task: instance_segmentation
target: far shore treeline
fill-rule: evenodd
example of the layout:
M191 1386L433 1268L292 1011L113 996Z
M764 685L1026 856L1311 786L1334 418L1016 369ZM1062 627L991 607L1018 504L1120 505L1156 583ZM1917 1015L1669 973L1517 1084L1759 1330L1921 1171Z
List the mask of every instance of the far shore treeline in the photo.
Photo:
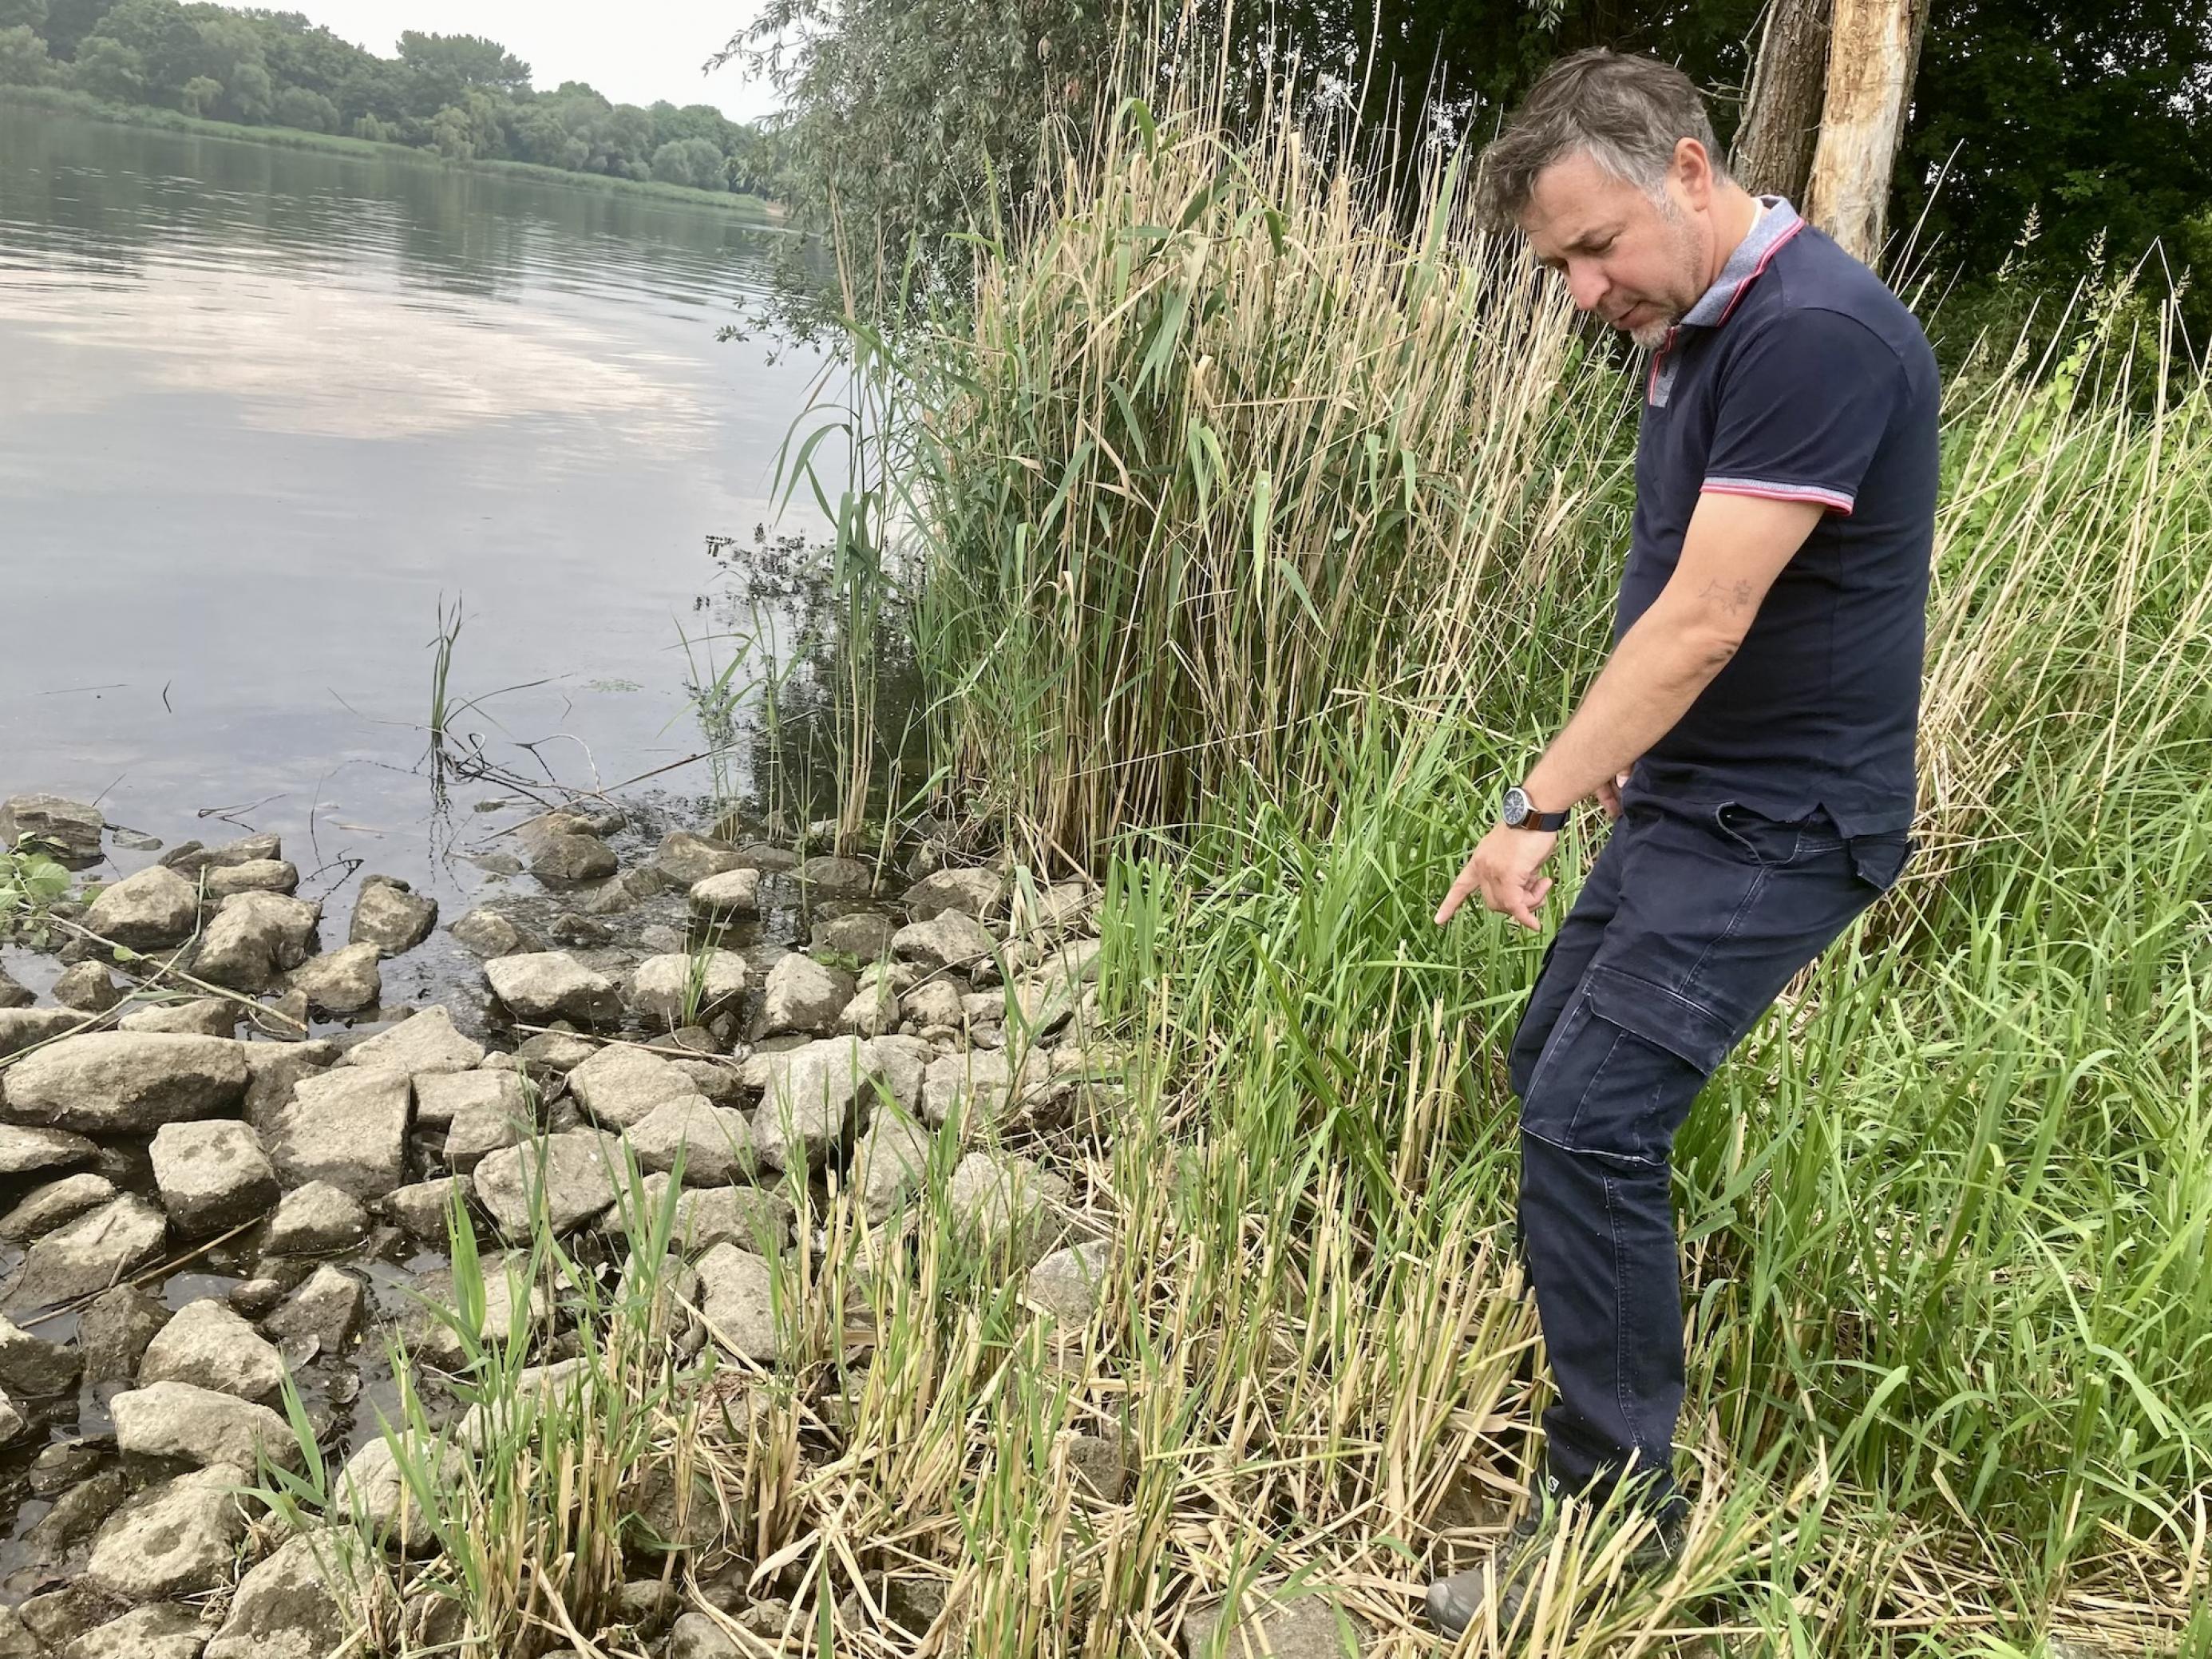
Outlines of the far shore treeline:
M380 57L292 12L243 9L174 0L0 0L0 88L42 87L73 90L112 105L158 108L201 118L406 144L456 160L508 160L623 179L766 196L775 194L774 143L756 127L731 120L709 104L617 105L580 81L534 91L529 66L490 39L405 31L395 58Z

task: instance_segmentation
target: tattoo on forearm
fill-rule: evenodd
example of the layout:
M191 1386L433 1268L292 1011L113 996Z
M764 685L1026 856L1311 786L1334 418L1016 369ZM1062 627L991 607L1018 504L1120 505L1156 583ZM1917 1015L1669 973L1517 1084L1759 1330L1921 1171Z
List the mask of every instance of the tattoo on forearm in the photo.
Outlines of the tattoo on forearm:
M1699 597L1733 615L1756 605L1756 594L1753 584L1747 580L1738 580L1731 583L1715 580L1709 582Z

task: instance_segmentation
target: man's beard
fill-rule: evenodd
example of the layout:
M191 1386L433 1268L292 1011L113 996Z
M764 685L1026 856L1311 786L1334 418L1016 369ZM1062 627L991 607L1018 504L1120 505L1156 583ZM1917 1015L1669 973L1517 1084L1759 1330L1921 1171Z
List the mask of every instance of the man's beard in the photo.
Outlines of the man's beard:
M1671 198L1662 192L1656 198L1660 216L1673 236L1677 263L1686 275L1697 270L1697 252L1693 229ZM1687 309L1678 310L1662 307L1660 317L1628 331L1635 345L1651 350L1663 345L1668 334Z

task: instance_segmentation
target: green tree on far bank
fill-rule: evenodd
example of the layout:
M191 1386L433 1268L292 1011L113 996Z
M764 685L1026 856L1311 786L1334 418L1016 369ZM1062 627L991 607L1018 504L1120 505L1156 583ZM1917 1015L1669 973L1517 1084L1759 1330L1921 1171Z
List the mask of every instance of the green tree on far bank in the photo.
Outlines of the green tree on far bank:
M19 24L0 28L0 85L32 86L46 84L52 76L52 69L46 44L27 24Z
M114 104L158 107L246 125L272 125L427 148L450 158L512 160L619 179L668 182L714 191L773 192L781 171L775 141L752 126L730 120L711 105L617 105L580 82L544 94L532 89L530 66L495 40L410 30L399 36L396 57L382 58L292 12L240 10L201 0L0 0L0 85L63 86Z

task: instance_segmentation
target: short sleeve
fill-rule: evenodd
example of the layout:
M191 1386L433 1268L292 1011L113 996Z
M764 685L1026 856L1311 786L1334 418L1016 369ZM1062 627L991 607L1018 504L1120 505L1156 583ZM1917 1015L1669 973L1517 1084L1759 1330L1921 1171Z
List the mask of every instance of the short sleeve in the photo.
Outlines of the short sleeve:
M1721 372L1713 437L1702 486L1703 491L1816 502L1838 514L1851 514L1860 484L1903 394L1903 370L1893 351L1865 325L1838 312L1809 307L1784 311L1757 332Z

